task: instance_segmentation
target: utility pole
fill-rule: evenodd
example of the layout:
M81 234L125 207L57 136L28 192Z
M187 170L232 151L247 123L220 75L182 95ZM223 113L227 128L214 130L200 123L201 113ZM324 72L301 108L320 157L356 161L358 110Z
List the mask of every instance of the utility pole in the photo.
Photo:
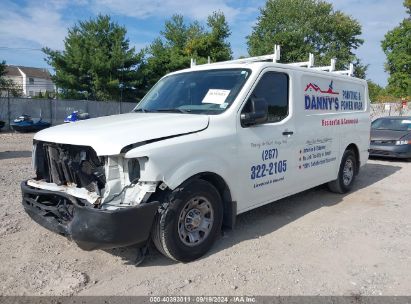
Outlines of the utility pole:
M10 115L11 117L10 106L10 90L11 89L7 88L7 109L8 125L8 129L11 130L11 119Z
M122 112L122 108L123 92L123 83L121 83L120 97L119 110L120 113L119 114L123 113Z
M53 124L53 101L50 97L49 99L49 103L50 113L50 123Z
M121 75L120 92L120 99L119 110L119 114L123 113L122 112L122 108L123 94L123 90L124 82L123 84L124 78L124 60L123 58L122 67Z

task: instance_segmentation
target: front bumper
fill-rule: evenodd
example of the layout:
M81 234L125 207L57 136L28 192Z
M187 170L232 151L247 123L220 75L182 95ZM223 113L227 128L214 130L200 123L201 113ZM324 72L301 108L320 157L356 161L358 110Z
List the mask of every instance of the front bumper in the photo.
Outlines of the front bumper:
M94 208L90 205L83 204L80 200L70 195L63 193L39 189L28 186L26 181L21 183L22 197L22 203L26 212L35 222L52 231L70 238L76 242L79 247L85 250L106 249L144 243L148 240L154 218L157 212L159 206L159 202L144 203L134 207L130 207L114 210L103 210Z
M411 158L411 145L388 145L380 144L371 144L370 146L369 155L372 156L396 158L400 158L404 159Z

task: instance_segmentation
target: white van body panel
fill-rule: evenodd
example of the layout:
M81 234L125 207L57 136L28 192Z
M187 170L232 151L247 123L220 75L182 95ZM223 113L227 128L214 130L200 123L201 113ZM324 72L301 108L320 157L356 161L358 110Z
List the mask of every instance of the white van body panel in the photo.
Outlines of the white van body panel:
M67 144L91 146L99 156L116 156L125 163L130 159L138 159L140 166L140 183L150 183L174 189L190 178L201 173L212 173L222 178L228 186L232 201L237 202L237 214L310 188L336 179L344 151L350 144L358 151L360 164L364 165L368 157L369 136L370 128L368 92L366 82L355 78L282 64L266 63L230 64L229 68L247 68L251 70L251 75L229 108L223 113L216 115L203 115L168 113L132 113L88 120L51 128L37 133L34 140ZM269 72L284 73L288 78L288 116L281 121L243 128L240 121L241 110L264 74ZM172 74L194 71L228 68L227 64L197 66L192 69L180 71ZM122 180L122 187L127 186L127 181Z
M156 142L151 144L138 147L126 153L125 158L142 158L147 157L147 160L142 167L141 176L142 180L151 181L163 181L170 189L174 189L187 179L199 173L206 172L215 173L222 177L229 185L231 180L230 176L233 172L233 161L230 155L234 155L235 151L235 147L225 145L235 136L231 134L221 134L213 139L207 138L207 134L213 134L213 127L201 132L188 135L169 139L162 142Z
M60 125L40 131L34 137L35 140L66 144L90 146L97 152L97 155L113 155L120 154L121 149L131 144L140 143L150 140L179 135L199 131L208 127L208 116L172 113L127 113L79 121L74 124L66 124Z

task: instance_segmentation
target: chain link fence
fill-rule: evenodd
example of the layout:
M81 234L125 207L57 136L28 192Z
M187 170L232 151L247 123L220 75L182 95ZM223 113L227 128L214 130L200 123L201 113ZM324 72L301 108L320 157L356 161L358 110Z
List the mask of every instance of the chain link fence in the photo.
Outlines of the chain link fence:
M91 118L92 118L130 112L136 105L136 103L122 102L114 102L116 101L107 102L84 100L70 100L40 99L18 98L0 98L0 119L6 123L4 129L10 129L9 124L13 122L14 119L23 114L29 115L34 118L41 118L45 121L50 122L54 125L62 124L65 118L74 111L79 111L89 113Z

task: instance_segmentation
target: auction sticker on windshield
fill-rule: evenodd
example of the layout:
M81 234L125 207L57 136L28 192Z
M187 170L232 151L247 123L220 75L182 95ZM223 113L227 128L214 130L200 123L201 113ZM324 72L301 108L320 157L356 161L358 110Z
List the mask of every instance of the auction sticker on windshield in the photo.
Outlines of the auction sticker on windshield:
M230 92L230 90L214 89L209 89L207 93L203 99L202 102L203 103L222 104L224 103Z

